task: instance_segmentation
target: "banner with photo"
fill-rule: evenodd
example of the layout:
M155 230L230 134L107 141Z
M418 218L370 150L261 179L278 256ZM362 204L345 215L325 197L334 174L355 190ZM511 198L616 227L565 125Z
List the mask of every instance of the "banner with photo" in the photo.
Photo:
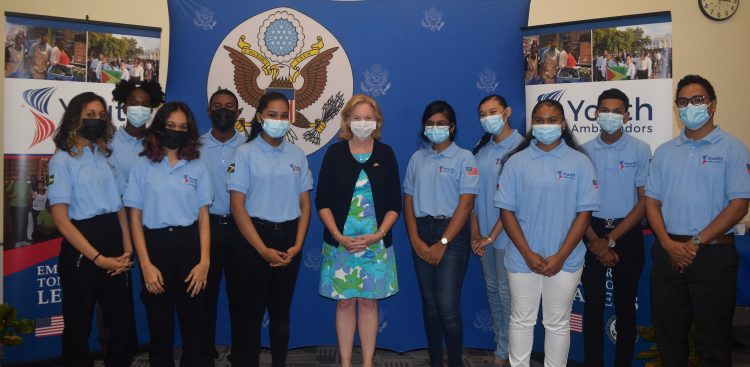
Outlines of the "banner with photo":
M526 110L526 126L530 129L531 111L537 102L546 99L556 100L564 106L566 121L580 145L596 137L601 132L595 117L599 93L610 88L618 88L628 95L630 102L628 108L630 120L624 127L624 131L648 143L653 151L661 144L672 138L673 95L672 84L672 27L670 12L543 26L528 27L523 30L522 45L523 50ZM608 366L613 362L617 335L615 328L614 301L615 290L611 272L607 273L604 328L601 332L605 335L605 360ZM586 300L583 288L579 284L571 317L571 343L569 359L583 361L583 341L582 326L585 321L583 311ZM650 256L646 256L646 263L639 284L637 303L637 325L651 325L648 273L650 266ZM533 350L543 351L543 327L537 325ZM646 351L653 345L639 335L636 344L636 354ZM646 361L637 358L634 365L643 365ZM649 235L646 242L649 249L653 238Z
M123 79L139 78L143 80L158 77L161 33L159 29L6 13L4 109L4 199L3 248L4 302L17 307L20 317L35 320L36 332L24 336L23 344L5 349L4 363L19 363L60 357L60 337L64 323L60 313L62 296L56 264L61 240L52 222L47 201L48 163L55 149L52 137L70 99L82 92L93 91L110 102L115 83ZM118 106L109 104L109 112L116 127L125 124L125 115ZM99 350L99 345L92 339L91 350Z
M544 98L558 100L565 108L565 115L570 127L580 144L597 136L599 129L594 113L596 109L598 95L606 89L618 88L630 97L630 121L625 127L625 131L648 143L653 150L672 137L672 32L671 17L669 13L658 13L641 16L558 25L531 27L524 30L523 42L524 74L526 97L527 128L530 128L530 113L536 103Z

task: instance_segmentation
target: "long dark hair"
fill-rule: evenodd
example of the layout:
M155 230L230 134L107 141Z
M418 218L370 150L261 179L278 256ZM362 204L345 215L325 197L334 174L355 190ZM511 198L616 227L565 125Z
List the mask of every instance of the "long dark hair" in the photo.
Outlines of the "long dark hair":
M441 113L445 115L450 123L449 128L453 128L453 130L450 134L449 139L454 142L458 131L455 111L450 104L445 101L437 100L428 104L423 113L421 122L423 127L420 131L420 138L427 143L431 143L429 139L424 134L424 124L433 114Z
M262 126L257 118L257 114L261 114L267 108L269 103L277 100L281 100L288 103L288 100L286 96L278 92L268 92L261 97L259 101L256 109L256 113L251 121L251 127L249 136L247 141L252 141L259 135L262 130ZM290 115L296 111L289 111Z
M495 94L489 95L483 98L480 102L477 108L478 112L483 104L494 99L498 101L501 105L507 109L508 105L506 99L502 96ZM493 135L485 132L477 144L471 152L475 155L492 139ZM509 123L506 119L506 124Z
M534 107L531 114L532 118L539 108L546 105L557 109L561 114L564 121L568 121L565 117L563 106L558 101L550 99L546 99L538 102ZM561 139L571 148L580 152L582 151L575 138L566 123L566 127L562 131ZM505 156L502 161L504 167L505 162L512 156L517 153L522 151L530 146L533 139L533 135L530 131L521 143L512 151Z
M176 101L172 101L165 104L160 108L154 118L152 123L146 130L144 140L144 150L138 155L145 156L150 160L154 162L160 162L166 155L166 150L161 141L160 136L166 129L166 121L170 114L177 111L183 112L187 117L189 137L185 146L179 149L177 153L179 159L190 160L199 158L200 152L199 150L200 144L198 132L194 116L190 109L184 102Z
M68 104L62 117L59 125L53 136L53 140L57 148L68 153L72 156L77 156L81 151L71 151L76 145L79 130L82 125L82 114L84 106L92 102L99 101L107 111L107 104L104 98L92 92L84 92L73 97ZM110 156L110 151L107 146L114 133L114 128L108 113L105 122L107 126L104 134L95 142L102 153L106 156Z

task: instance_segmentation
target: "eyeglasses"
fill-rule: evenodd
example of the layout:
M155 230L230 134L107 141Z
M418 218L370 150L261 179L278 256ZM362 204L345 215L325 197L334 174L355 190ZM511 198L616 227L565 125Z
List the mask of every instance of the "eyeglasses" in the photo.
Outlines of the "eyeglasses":
M688 103L692 104L693 105L700 105L705 104L706 101L708 97L701 95L697 95L689 98L677 98L675 101L676 106L680 108L682 108L687 107Z
M426 121L424 124L425 127L431 127L446 128L451 125L449 121L442 120L444 121Z

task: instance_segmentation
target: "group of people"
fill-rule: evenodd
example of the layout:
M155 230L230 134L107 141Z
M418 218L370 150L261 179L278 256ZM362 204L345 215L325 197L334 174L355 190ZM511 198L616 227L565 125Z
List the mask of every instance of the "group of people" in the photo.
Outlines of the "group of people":
M47 182L45 176L28 175L6 182L5 190L10 209L12 229L10 243L16 248L28 245L33 241L37 242L50 238L54 229L50 224L50 216L47 204Z
M63 38L58 38L52 45L48 41L49 37L47 31L39 32L39 40L27 48L26 43L26 34L22 31L18 31L15 36L13 43L5 48L5 77L10 78L23 78L46 79L48 67L56 65L69 65L71 60L64 48Z
M626 67L626 77L628 80L645 79L651 79L661 77L665 77L663 69L667 61L660 50L656 50L653 54L654 58L651 57L651 53L644 49L639 53L633 53L620 51L612 55L608 50L604 50L595 54L595 66L594 81L604 81L608 80L607 69L613 67ZM659 73L661 76L654 76Z
M99 53L98 57L94 58L94 53L91 53L87 62L87 80L90 82L96 82L100 83L109 81L107 77L102 77L102 72L116 72L120 80L128 81L132 79L137 82L148 82L158 80L158 63L138 58L132 60L123 58L119 56L113 57L106 57L103 53Z
M290 328L290 308L313 202L324 227L319 295L336 300L336 329L342 366L350 366L355 332L359 331L364 366L372 366L378 328L377 301L399 292L392 228L403 214L418 283L431 366L444 366L444 348L449 366L462 366L463 326L460 302L464 275L472 253L481 259L496 345L495 365L529 366L540 302L545 330L545 366L566 366L570 342L570 312L579 281L584 285L584 365L603 366L603 318L606 272L612 269L618 336L615 366L631 366L634 351L636 294L645 256L641 223L646 216L657 239L652 251L652 314L664 366L687 366L690 322L697 324L702 363L713 366L731 366L731 328L738 263L732 228L747 212L750 195L750 154L743 144L713 123L718 99L709 81L691 74L678 82L675 103L685 129L651 155L648 145L622 130L629 119L629 97L615 88L600 93L595 116L603 132L594 140L578 146L560 102L545 99L534 105L526 138L510 127L512 109L501 95L489 95L478 104L478 122L485 133L471 152L454 143L459 130L454 108L444 100L428 103L420 120L422 145L411 157L402 183L394 150L381 141L384 116L374 98L357 94L342 107L340 139L325 152L313 201L313 179L303 150L285 140L290 112L287 97L271 91L260 97L248 139L232 128L242 112L235 94L220 88L209 99L210 130L200 137L191 108L181 102L162 103L165 96L156 82L121 81L112 95L125 108L128 124L114 131L103 97L87 92L72 98L54 138L58 150L50 162L49 199L55 224L64 237L58 267L63 289L63 355L66 365L89 365L88 339L95 302L102 306L104 327L111 329L105 361L106 366L129 366L136 346L130 271L136 253L143 275L142 299L148 316L151 366L172 366L175 309L182 338L182 366L213 365L218 291L222 273L226 279L232 346L229 360L236 365L258 366L263 315L268 311L273 366L285 366Z
M565 68L575 68L578 63L578 59L569 44L563 43L562 48L558 50L555 40L550 40L546 48L540 51L539 44L535 40L530 44L529 51L524 55L525 75L525 84L536 84L541 83L548 84L552 84L556 82L556 77L559 71Z

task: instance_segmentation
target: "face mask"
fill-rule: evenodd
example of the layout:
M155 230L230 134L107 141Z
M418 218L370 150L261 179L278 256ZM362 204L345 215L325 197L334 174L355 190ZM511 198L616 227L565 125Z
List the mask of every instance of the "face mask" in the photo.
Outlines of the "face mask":
M602 129L608 134L612 134L616 132L621 129L623 125L624 115L620 114L612 113L609 112L605 113L599 113L597 121Z
M710 118L707 110L709 105L704 104L698 105L688 104L688 106L678 109L681 120L687 129L692 130L697 130L701 128Z
M484 131L487 133L494 135L498 133L504 128L505 122L503 118L502 114L487 116L480 119L480 123Z
M185 146L187 142L189 131L178 131L169 129L165 129L161 132L160 137L161 142L167 149L179 149Z
M541 124L537 125L532 125L532 133L533 137L543 144L548 145L558 140L561 136L562 130L562 126L557 124Z
M85 138L91 142L95 142L97 140L102 137L106 130L106 122L104 119L94 118L89 118L85 119L82 119L82 126L79 131L80 135Z
M364 139L370 136L376 129L377 125L376 121L372 120L362 120L360 121L351 121L350 126L352 133L359 139Z
M424 134L431 142L435 144L439 144L445 141L449 138L450 132L448 126L440 127L435 126L425 127Z
M213 127L223 132L228 130L234 126L235 119L236 115L236 111L225 108L220 108L211 111L211 122Z
M127 119L130 124L135 127L139 128L143 126L150 120L151 116L151 108L142 106L128 106L126 112L127 110Z
M290 124L288 120L265 119L262 126L264 131L272 138L277 139L282 137L286 134L290 127Z

